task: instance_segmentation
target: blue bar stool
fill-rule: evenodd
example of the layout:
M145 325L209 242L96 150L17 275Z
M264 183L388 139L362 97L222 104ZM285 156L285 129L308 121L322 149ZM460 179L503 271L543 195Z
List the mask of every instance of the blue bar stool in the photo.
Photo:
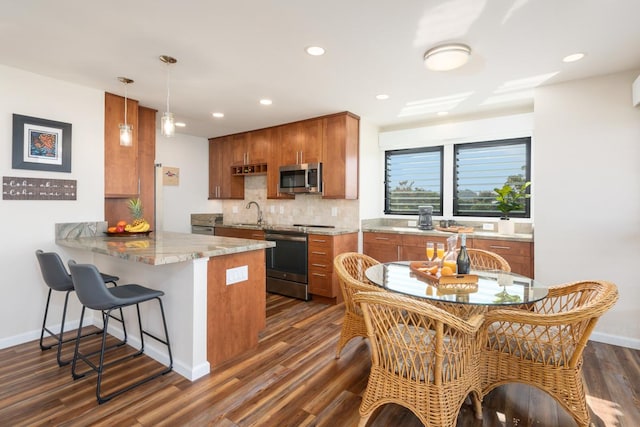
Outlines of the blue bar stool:
M49 288L39 344L42 351L48 350L57 345L57 361L60 367L69 364L71 360L62 360L61 355L63 344L76 340L75 334L72 338L63 339L66 315L68 303L69 295L74 289L71 277L67 271L59 255L54 252L45 252L39 249L35 252L40 266L43 279ZM66 293L60 329L59 333L52 332L47 326L47 320L50 301L53 290ZM103 283L112 283L115 287L119 278L116 276L100 273ZM124 340L120 342L120 346L126 343L127 337L126 329L122 315L122 311L120 311L120 317L112 316L112 318L121 322L123 326ZM56 343L49 345L44 345L45 331L48 335L56 338ZM103 333L101 330L83 336L93 335Z
M164 295L163 291L154 290L135 284L124 285L112 288L108 288L103 281L97 268L90 264L78 264L70 259L69 267L76 293L83 306L81 314L72 366L72 373L74 380L86 376L86 372L80 374L76 373L77 361L82 360L97 374L96 396L99 404L106 402L112 398L171 371L173 362L165 316L162 301L160 297ZM105 363L106 338L107 334L103 334L100 350L84 354L80 352L81 331L85 308L106 312L105 321L105 330L106 332L111 311L121 309L132 305L136 306L140 333L141 347L139 351ZM146 335L167 346L169 364L167 368L147 376L127 386L121 388L107 395L101 395L101 384L104 370L108 367L143 354L144 350L144 335ZM161 311L165 339L156 336L142 328L139 304L156 299ZM89 359L99 353L99 361L97 365Z

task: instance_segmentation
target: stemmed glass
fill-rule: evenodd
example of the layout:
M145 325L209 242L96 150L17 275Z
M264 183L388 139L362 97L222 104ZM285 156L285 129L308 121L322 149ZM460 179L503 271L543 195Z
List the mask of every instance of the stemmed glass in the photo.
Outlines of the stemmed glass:
M438 258L441 262L444 258L445 251L445 247L444 243L437 243L437 260Z
M434 250L434 242L427 242L426 245L426 255L427 261L431 261L433 259L435 251Z

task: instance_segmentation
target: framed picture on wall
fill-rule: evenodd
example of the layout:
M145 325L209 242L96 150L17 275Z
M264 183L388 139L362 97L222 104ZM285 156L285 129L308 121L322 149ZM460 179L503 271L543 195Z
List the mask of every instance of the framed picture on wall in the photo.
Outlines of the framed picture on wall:
M12 168L61 172L71 172L71 145L72 127L71 123L66 123L21 115L13 114L13 139Z

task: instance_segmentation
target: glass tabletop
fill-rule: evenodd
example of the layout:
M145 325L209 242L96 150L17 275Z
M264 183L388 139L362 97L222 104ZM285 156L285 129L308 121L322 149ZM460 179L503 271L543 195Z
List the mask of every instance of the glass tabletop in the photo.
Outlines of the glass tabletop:
M372 282L390 291L417 297L447 302L478 305L515 305L531 303L545 298L548 293L547 287L532 279L513 273L494 270L487 271L473 270L469 273L478 276L478 284L437 285L416 274L410 269L409 262L392 262L372 266L366 270L365 275Z

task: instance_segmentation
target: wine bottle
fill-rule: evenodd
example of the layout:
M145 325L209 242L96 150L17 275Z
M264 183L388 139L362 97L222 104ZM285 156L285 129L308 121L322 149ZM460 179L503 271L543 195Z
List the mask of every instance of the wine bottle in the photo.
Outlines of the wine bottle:
M471 261L466 248L466 234L461 234L460 239L461 237L461 245L460 249L458 253L457 262L457 274L469 274Z

